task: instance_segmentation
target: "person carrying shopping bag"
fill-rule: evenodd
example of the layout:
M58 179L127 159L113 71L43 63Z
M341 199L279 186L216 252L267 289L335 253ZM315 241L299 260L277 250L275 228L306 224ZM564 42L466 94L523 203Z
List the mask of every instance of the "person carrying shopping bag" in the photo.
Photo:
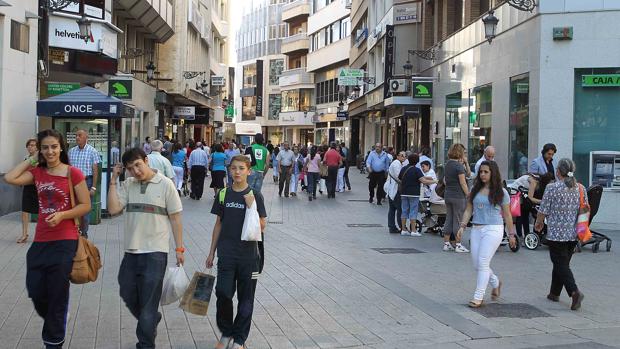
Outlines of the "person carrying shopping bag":
M464 230L473 214L470 249L473 264L477 272L477 283L473 298L468 304L471 308L477 308L482 305L488 283L493 287L492 298L497 299L500 295L502 283L490 267L491 261L503 238L504 228L504 222L510 235L509 241L511 248L516 245L515 235L510 207L510 198L508 193L502 186L502 180L496 161L483 161L476 176L473 188L467 199L467 205L456 237L461 238Z
M242 241L242 235L246 209L248 200L252 197L260 218L260 227L263 232L266 225L266 211L262 194L253 190L248 184L247 179L250 173L251 161L243 155L239 155L232 158L230 167L233 178L233 186L226 189L221 200L215 199L211 212L218 216L213 230L210 251L206 261L206 267L210 269L214 264L215 252L218 257L215 293L217 298L216 305L216 320L221 336L215 348L220 349L229 348L232 343L232 349L243 349L250 331L254 302L254 294L259 273L259 253L257 241ZM233 317L233 296L237 293L238 304L236 317ZM217 198L222 194L218 193Z

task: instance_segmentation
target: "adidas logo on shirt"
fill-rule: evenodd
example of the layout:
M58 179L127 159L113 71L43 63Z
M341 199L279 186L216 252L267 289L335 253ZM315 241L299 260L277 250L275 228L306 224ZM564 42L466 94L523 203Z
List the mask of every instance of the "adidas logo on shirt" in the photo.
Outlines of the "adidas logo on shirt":
M226 208L232 208L245 209L245 206L246 205L235 202L230 202L225 204Z

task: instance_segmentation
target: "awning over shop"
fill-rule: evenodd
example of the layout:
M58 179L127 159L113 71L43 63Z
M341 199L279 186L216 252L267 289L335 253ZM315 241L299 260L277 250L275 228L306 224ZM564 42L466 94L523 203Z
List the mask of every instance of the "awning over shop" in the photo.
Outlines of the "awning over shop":
M133 108L124 104L120 99L106 95L100 91L91 87L82 87L82 88L42 100L37 101L37 116L62 117L89 118L112 118L133 117L135 112Z
M258 133L262 133L262 129L260 124L250 123L235 123L235 134L238 135L248 135L253 136L257 134Z

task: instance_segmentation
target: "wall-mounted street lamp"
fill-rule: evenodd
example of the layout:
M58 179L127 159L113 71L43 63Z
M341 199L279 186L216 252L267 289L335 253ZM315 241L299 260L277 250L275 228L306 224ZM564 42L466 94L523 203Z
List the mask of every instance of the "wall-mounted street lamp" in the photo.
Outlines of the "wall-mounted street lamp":
M489 45L495 37L496 35L496 31L499 20L495 15L494 17L494 11L490 10L486 16L482 18L482 21L484 25L485 34L485 38L489 41Z
M196 87L196 89L200 91L204 94L207 95L209 91L208 88L209 82L208 84L204 78L203 80L199 85L197 82Z
M80 17L77 21L81 38L86 42L88 42L91 36L91 28L92 20L87 17L83 14L82 13L81 19Z
M436 56L436 52L432 47L426 50L408 50L408 58L407 63L411 64L410 63L410 57L411 55L415 55L421 58L421 59L434 61Z
M150 62L146 65L146 69L147 81L149 81L153 80L156 68L156 67L153 62L154 61L148 61Z

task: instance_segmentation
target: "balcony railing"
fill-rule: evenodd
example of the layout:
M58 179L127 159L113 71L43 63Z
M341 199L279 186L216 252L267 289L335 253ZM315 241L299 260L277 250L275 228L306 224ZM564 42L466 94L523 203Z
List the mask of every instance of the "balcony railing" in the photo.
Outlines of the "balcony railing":
M282 20L285 21L293 19L302 16L309 16L310 14L311 4L310 0L297 0L292 2L291 2L282 6Z
M302 67L283 71L279 79L279 85L281 88L284 87L298 85L314 85L314 73L310 73L306 72L306 68Z
M289 36L282 39L281 48L281 52L284 54L296 52L307 51L309 50L310 45L307 34L304 32Z

